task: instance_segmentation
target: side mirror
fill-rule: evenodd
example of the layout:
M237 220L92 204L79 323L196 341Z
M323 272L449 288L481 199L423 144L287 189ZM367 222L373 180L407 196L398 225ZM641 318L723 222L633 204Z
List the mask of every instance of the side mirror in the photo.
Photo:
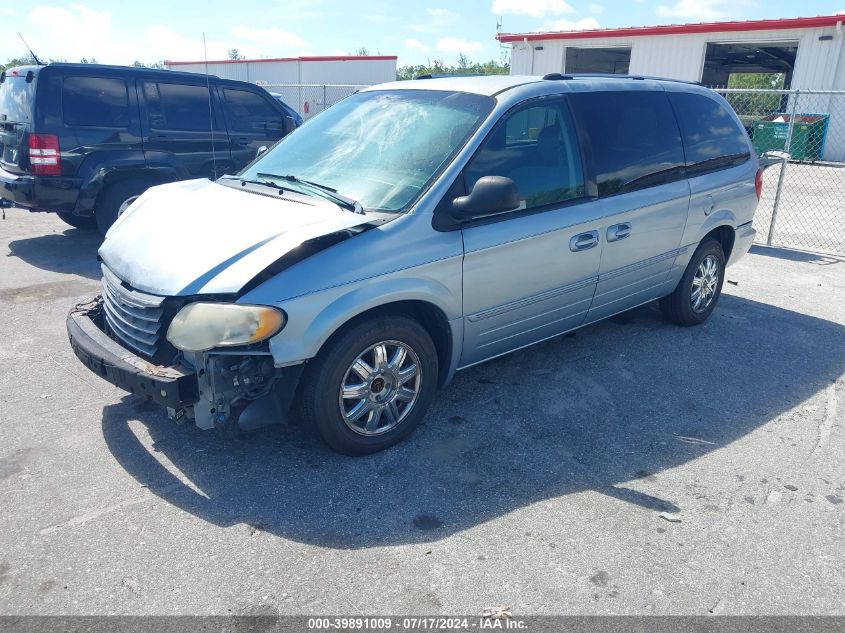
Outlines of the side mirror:
M452 216L459 220L469 220L498 214L517 209L522 205L516 185L512 179L501 176L484 176L477 181L469 195L455 198L452 205Z
M256 154L256 158L261 155L268 151L268 147L266 145L262 145L257 149Z

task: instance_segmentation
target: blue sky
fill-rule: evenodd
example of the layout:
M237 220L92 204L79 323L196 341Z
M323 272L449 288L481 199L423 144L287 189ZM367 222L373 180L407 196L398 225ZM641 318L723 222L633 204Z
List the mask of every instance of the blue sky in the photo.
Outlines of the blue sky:
M275 3L264 0L239 0L235 2L203 2L191 0L96 1L43 4L0 1L0 60L19 56L25 51L15 32L21 31L39 56L77 61L82 57L95 57L103 63L129 63L133 61L190 60L203 58L202 33L206 32L209 59L225 57L225 50L235 47L249 57L272 57L346 54L365 46L371 53L398 54L400 65L424 63L429 59L441 59L453 64L461 51L474 60L499 58L502 50L494 38L497 19L501 18L504 32L571 29L832 14L845 9L845 0L821 0L799 3L792 0L458 0L447 2L436 0L288 0Z

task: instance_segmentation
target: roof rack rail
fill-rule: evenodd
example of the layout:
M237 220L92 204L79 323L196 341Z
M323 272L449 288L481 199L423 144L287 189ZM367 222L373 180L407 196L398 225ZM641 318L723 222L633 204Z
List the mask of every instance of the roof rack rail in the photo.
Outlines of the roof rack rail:
M701 85L701 82L696 82L655 76L607 73L548 73L541 78L548 80L566 80L592 78L621 79L638 80L649 80L664 81L688 84L697 85Z
M483 73L427 73L418 75L413 79L420 80L428 79L449 78L472 77L483 76L487 76Z

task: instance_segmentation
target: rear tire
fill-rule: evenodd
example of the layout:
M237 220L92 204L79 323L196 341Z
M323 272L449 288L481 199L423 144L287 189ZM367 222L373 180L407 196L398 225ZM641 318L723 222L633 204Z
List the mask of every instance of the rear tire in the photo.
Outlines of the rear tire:
M679 325L686 326L698 325L706 321L714 310L720 296L725 274L725 257L720 243L716 239L706 238L696 249L676 289L670 294L660 300L660 308L666 318Z
M306 367L299 390L299 405L306 421L333 450L347 455L360 456L384 450L408 436L421 421L434 398L438 380L437 352L430 336L422 326L411 318L396 315L379 317L359 323L333 337ZM384 347L376 356L378 346Z
M57 216L64 222L73 227L83 230L93 230L97 229L97 224L94 216L81 216L65 212L57 212Z
M97 198L95 206L95 214L97 229L104 235L116 220L122 207L140 195L155 183L143 180L123 180L108 186Z

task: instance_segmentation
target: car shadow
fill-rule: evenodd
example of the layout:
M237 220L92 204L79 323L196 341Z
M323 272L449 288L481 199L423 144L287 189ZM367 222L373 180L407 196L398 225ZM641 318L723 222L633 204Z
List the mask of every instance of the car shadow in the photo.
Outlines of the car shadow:
M464 371L440 395L422 426L405 442L383 453L361 458L338 456L300 428L274 426L237 442L168 421L155 406L132 395L103 410L102 431L110 451L126 471L160 498L206 521L223 527L241 523L284 538L336 548L360 548L437 540L536 502L589 489L636 505L646 511L682 511L678 500L639 493L637 480L658 481L655 475L730 444L830 385L845 371L845 326L742 298L724 295L711 320L696 329L667 325L652 305ZM138 419L153 441L149 451L129 424Z
M16 256L32 266L49 271L67 274L80 275L97 281L102 275L97 257L97 251L102 242L102 237L95 231L87 231L74 228L70 228L60 233L53 233L9 242L8 247L12 256Z
M826 266L845 263L845 257L837 255L811 252L778 247L753 244L749 251L752 254L798 262L809 263Z

